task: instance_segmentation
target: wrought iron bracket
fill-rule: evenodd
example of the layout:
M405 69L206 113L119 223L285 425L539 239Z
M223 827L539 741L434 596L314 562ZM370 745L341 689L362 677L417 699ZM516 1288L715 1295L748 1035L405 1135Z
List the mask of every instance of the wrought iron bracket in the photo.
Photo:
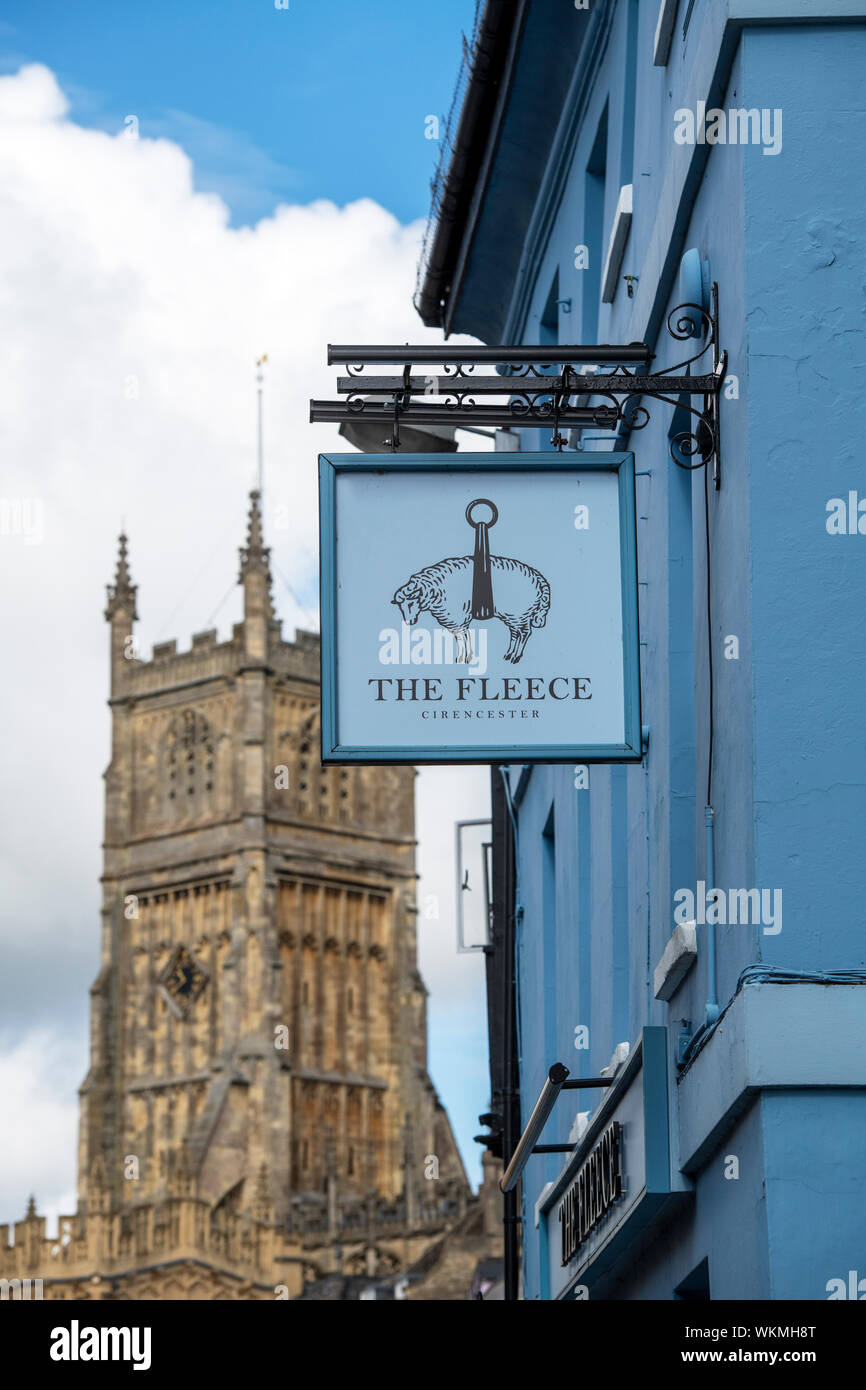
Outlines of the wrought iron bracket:
M309 417L312 423L339 423L362 419L391 429L382 446L399 449L401 425L537 427L553 426L550 442L561 450L567 441L561 429L588 426L617 432L619 439L645 427L651 419L644 397L683 409L692 416L691 427L680 430L669 441L672 462L688 470L710 466L715 488L721 482L720 401L727 368L727 354L719 344L718 285L712 284L710 310L693 303L679 304L667 315L666 330L675 343L701 345L692 355L657 372L648 371L656 356L646 344L529 346L411 345L328 345L328 365L345 365L348 374L337 378L338 401L311 400ZM399 366L401 375L367 375L367 365ZM491 375L476 375L477 368L494 368ZM692 369L710 352L703 371ZM486 396L500 398L486 403L477 399Z

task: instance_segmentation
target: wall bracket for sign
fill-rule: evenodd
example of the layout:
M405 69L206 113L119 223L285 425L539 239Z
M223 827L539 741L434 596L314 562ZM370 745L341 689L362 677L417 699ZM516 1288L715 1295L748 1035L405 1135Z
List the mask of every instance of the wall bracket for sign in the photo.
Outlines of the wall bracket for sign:
M349 374L337 379L338 401L311 400L310 417L312 423L342 423L363 420L391 428L383 444L393 451L400 448L400 425L540 427L552 424L551 442L560 450L565 444L562 427L591 426L624 434L644 428L651 418L643 397L677 406L692 415L692 426L675 433L670 442L671 457L678 466L688 469L711 467L715 488L720 486L720 437L719 402L727 368L727 353L719 347L718 286L713 282L709 310L690 302L672 308L665 325L675 343L701 342L699 350L659 372L647 372L656 355L645 344L558 346L382 345L328 345L328 365L346 365ZM367 376L367 365L401 367L400 376ZM710 351L713 370L692 373L692 368ZM508 398L479 404L479 396ZM491 367L493 375L476 375L476 370ZM413 367L436 368L435 372L413 372ZM703 398L700 406L684 403L694 397Z

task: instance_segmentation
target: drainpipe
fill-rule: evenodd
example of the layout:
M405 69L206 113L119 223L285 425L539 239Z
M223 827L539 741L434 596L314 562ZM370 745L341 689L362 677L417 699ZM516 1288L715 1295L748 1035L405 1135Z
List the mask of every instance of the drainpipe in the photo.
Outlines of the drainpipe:
M704 1021L689 1038L686 1033L689 1024L684 1020L684 1028L680 1038L680 1066L686 1064L698 1045L717 1022L721 1012L718 1000L717 979L716 922L706 922L707 976L707 998ZM706 885L708 893L715 888L715 856L714 811L713 806L707 805L705 809Z
M707 955L708 995L704 1028L708 1028L716 1022L720 1013L717 989L716 925L715 921L706 923L707 933ZM707 888L710 892L715 886L714 809L708 804L705 808L706 863Z
M504 796L506 833L503 837L502 932L501 1006L503 1023L502 1051L503 1168L509 1166L520 1137L519 1063L516 1008L516 943L518 923L522 915L518 889L517 858L518 853L517 828L507 771L502 768L493 768L494 780L499 774L499 784L494 793L494 807L500 794ZM521 1216L516 1185L503 1195L504 1301L518 1301L519 1293Z

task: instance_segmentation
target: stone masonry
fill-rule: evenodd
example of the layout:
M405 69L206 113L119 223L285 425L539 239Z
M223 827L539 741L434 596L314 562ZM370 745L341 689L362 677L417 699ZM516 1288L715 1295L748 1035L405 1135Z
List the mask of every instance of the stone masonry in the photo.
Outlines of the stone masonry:
M106 610L111 646L112 754L105 776L105 827L100 969L91 991L91 1062L80 1092L79 1211L61 1220L57 1240L48 1240L34 1204L12 1231L0 1226L0 1277L39 1280L45 1298L287 1298L331 1270L371 1274L407 1269L464 1214L470 1192L446 1114L426 1072L426 991L416 966L413 769L322 766L319 756L319 638L305 631L284 642L271 600L270 554L263 544L258 494L253 492L240 570L245 610L229 641L218 644L215 630L196 634L188 652L163 642L143 661L135 644L136 598L124 536Z

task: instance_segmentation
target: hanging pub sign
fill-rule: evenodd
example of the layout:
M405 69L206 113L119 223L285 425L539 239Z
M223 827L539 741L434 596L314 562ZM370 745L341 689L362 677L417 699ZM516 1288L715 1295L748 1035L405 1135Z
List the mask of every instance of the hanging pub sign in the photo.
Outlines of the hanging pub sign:
M575 455L547 452L520 454L403 455L322 455L320 459L323 762L330 763L636 762L641 756L634 483L633 455L608 453Z

